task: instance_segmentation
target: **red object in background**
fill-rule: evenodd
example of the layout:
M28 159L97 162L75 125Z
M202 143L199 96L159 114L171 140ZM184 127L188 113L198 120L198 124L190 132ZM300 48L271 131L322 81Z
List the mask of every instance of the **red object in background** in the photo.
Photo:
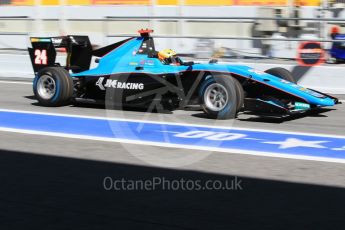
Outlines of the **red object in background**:
M154 30L149 29L145 28L147 29L142 29L137 32L140 33L141 36L148 36L149 34L154 32Z
M299 65L304 66L315 66L323 64L325 61L325 52L322 47L320 42L302 42L298 48L297 53L297 57L296 59Z
M338 35L340 33L340 29L339 26L332 26L330 30L330 37L333 39L335 39L336 35Z
M339 34L340 32L340 28L337 26L332 26L331 29L330 34Z

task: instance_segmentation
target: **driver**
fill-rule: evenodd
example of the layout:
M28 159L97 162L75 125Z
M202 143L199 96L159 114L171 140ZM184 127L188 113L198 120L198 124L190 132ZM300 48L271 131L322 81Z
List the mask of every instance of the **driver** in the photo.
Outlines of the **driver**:
M177 53L174 51L170 49L165 49L163 50L158 52L158 57L160 61L164 64L171 65L181 65L181 60L177 57Z

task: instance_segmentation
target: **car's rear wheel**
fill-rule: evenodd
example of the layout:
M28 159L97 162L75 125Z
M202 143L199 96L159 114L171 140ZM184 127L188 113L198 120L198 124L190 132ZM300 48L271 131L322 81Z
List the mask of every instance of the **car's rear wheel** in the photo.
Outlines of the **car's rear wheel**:
M210 76L203 81L200 87L199 94L200 99L201 97L201 104L204 111L210 118L219 119L232 119L236 117L238 105L238 99L234 79L228 76Z
M280 67L275 67L277 68L272 68L265 71L267 73L275 76L284 80L292 82L296 84L297 84L297 82L294 78L290 71L289 71L285 69Z
M73 93L73 81L68 72L64 69L60 67L48 67L39 71L36 76L33 83L33 90L36 97L40 104L46 106L59 106L66 105L71 100Z

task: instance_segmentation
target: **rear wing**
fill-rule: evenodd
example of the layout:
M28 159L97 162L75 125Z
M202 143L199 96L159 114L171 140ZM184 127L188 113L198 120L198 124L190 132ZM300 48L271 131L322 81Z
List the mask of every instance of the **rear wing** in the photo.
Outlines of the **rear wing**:
M31 37L30 39L32 47L28 49L33 68L35 73L41 69L50 66L61 66L61 64L56 62L57 48L64 48L67 53L66 63L62 64L68 70L72 70L72 72L76 73L90 69L90 65L92 56L92 47L88 36L77 36L67 35L69 36L53 37Z

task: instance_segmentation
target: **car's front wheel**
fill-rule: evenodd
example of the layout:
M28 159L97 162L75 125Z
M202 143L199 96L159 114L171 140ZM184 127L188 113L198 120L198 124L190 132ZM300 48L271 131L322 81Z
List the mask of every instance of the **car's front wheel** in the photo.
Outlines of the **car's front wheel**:
M272 68L265 71L267 73L282 79L288 81L292 82L296 84L297 84L297 82L294 78L291 72L286 69L279 67L275 67L277 68Z
M236 117L238 105L236 90L234 79L228 76L210 76L204 80L200 87L199 94L201 100L201 104L204 111L210 118L219 119L232 119Z

